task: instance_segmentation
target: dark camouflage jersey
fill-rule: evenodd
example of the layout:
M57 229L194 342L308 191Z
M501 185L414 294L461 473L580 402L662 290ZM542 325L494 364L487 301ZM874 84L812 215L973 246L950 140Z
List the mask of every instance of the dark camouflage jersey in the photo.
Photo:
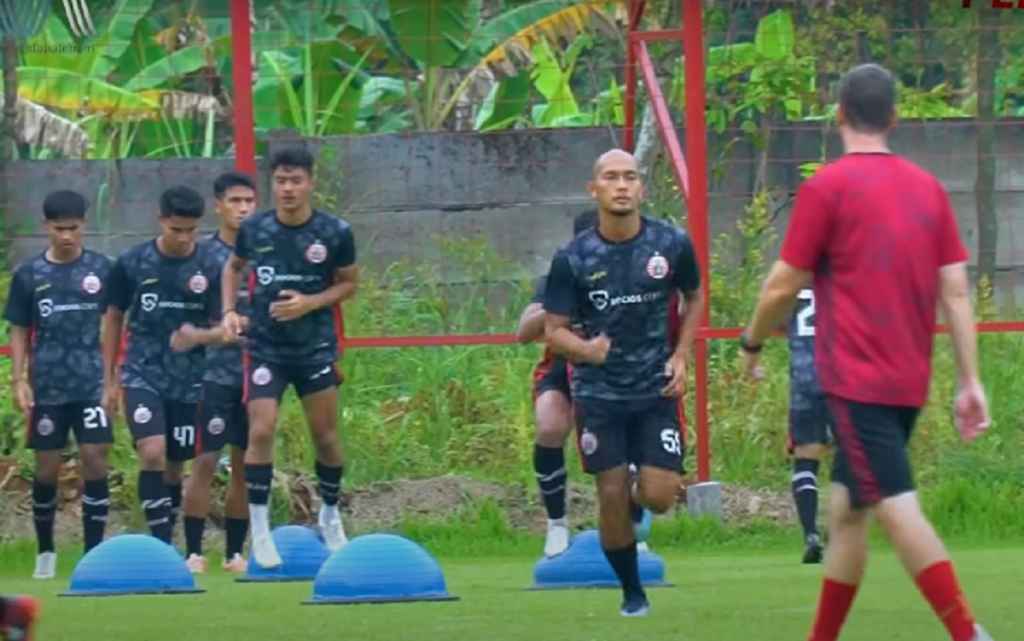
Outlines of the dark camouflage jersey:
M106 256L87 250L74 262L61 264L51 262L42 254L23 263L14 273L4 316L11 324L31 329L33 333L31 356L31 380L36 403L46 405L98 401L102 394L103 368L100 335L101 319L109 301L111 262Z
M300 363L312 365L331 363L338 358L337 311L331 308L321 308L293 321L280 322L270 317L270 307L282 290L290 289L305 294L319 294L333 285L335 270L355 264L356 255L353 235L348 222L317 210L306 223L295 227L284 225L278 221L275 209L252 216L244 221L238 235L235 252L239 257L248 261L251 271L249 279L253 312L248 332L247 348L254 358L275 363Z
M814 349L815 333L815 312L813 289L804 289L799 292L796 306L789 322L787 334L790 353L790 381L791 403L794 409L809 409L811 402L822 395L815 367L815 353Z
M206 358L203 381L240 389L243 385L242 358L242 348L240 344L223 346L210 346L206 348ZM214 327L221 322L222 300L220 287L223 268L233 252L233 247L225 242L217 233L205 240L207 267L203 269L210 277L211 285L209 289L208 304L210 315L209 324ZM249 298L247 286L247 279L243 276L235 308L239 315L250 316Z
M210 314L208 308L209 289L215 286L207 270L206 247L201 242L189 257L168 257L159 251L155 240L150 240L128 250L119 257L111 273L111 304L127 313L127 347L121 371L122 386L150 390L166 400L193 402L198 400L205 358L204 349L199 347L184 353L173 352L169 346L172 333L186 322L201 328L207 326Z
M574 364L572 384L574 397L613 400L647 399L658 397L665 384L664 367L675 347L670 340L670 308L676 304L674 293L695 291L699 286L700 276L692 245L686 233L680 228L644 217L640 233L632 239L619 243L605 241L594 228L583 232L555 255L548 278L544 309L579 323L584 337L591 338L603 332L610 338L611 347L604 365Z

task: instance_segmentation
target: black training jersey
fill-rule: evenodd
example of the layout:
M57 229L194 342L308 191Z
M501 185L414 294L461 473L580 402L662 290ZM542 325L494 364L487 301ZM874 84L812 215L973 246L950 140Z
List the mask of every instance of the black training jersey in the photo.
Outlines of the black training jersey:
M230 387L239 388L243 386L242 357L242 347L240 343L222 346L207 346L203 378L203 381ZM208 290L208 305L210 326L216 326L221 322L222 300L220 282L224 267L235 249L215 233L203 242L206 246L206 258L207 264L203 271L210 277L210 286ZM251 316L247 279L243 277L236 301L235 308L238 314L247 317Z
M640 234L627 241L614 243L601 237L597 229L590 229L577 236L555 256L547 281L545 311L570 317L572 322L579 322L583 337L592 338L604 332L610 340L611 346L606 362L601 366L579 363L573 366L573 396L614 400L647 399L658 396L666 381L663 369L675 346L671 344L670 314L678 291L689 292L699 288L700 276L692 244L683 229L643 217Z
M816 372L814 343L815 339L815 306L813 289L806 288L798 293L797 304L788 326L788 339L790 354L790 384L792 389L807 393L819 392L820 388Z
M111 303L128 314L127 331L127 347L121 369L121 383L126 387L147 389L167 400L194 402L198 400L205 358L204 348L198 347L183 353L173 352L170 347L171 336L184 322L200 327L207 327L210 314L208 308L209 289L214 286L207 268L206 247L199 242L191 255L186 257L171 257L160 253L155 240L149 240L128 250L118 258L111 275Z
M30 359L31 381L36 402L43 405L98 401L102 395L103 367L100 337L101 320L109 301L111 262L105 255L85 250L79 258L69 263L55 263L48 260L43 253L27 261L17 268L12 278L4 318L11 324L30 329L33 336Z
M270 306L283 290L294 290L304 294L318 294L333 286L335 270L353 265L356 259L354 239L350 225L342 219L316 210L308 221L298 226L284 225L278 220L275 209L247 218L239 232L235 252L239 257L248 261L251 268L250 284L252 313L248 334L247 348L254 358L275 363L325 364L334 362L338 355L337 309L321 308L293 321L281 322L270 317Z

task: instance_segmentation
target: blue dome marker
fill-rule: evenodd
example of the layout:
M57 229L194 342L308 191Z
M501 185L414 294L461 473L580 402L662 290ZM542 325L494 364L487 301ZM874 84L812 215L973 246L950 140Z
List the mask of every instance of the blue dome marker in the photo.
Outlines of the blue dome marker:
M60 596L107 596L141 594L187 594L205 592L196 587L194 579L181 555L171 546L152 536L137 534L126 534L110 538L88 552L77 564L72 574L69 590Z
M334 604L387 603L425 601L449 601L458 599L448 593L444 576L438 562L419 545L403 537L390 534L371 534L357 537L331 556L322 567L314 582L312 599L305 604Z
M269 569L261 567L250 555L245 575L236 579L237 582L279 582L310 581L314 579L322 566L329 556L329 552L319 534L311 528L297 525L287 525L275 528L271 534L282 561L282 565Z
M601 588L619 588L620 584L605 556L601 547L599 533L595 530L586 530L574 536L569 548L560 555L550 558L543 558L534 566L534 590L556 589ZM660 556L643 550L638 555L641 582L646 587L671 587L665 580L665 565Z

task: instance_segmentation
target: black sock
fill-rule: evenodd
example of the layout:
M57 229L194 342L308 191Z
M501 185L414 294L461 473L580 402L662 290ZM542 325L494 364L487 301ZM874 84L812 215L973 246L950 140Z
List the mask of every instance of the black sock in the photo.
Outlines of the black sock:
M108 481L106 477L98 480L86 480L84 484L84 493L82 499L82 519L84 538L84 548L87 552L103 541L110 503Z
M57 485L48 485L35 480L32 487L33 509L33 516L39 553L55 552L54 539L54 524L57 502Z
M246 537L249 523L248 519L239 519L227 517L225 521L226 539L226 560L231 560L235 554L241 554Z
M175 484L167 484L168 493L170 498L170 526L172 533L176 525L181 508L182 500L182 483Z
M329 506L336 506L339 499L343 466L334 467L323 464L317 461L315 467L316 474L318 478L318 488L323 504Z
M247 487L248 503L256 505L267 505L269 501L270 489L273 476L273 464L245 464L245 478Z
M194 554L202 557L202 541L206 519L203 517L194 517L186 515L184 518L184 527L186 543L186 556Z
M548 517L553 520L563 518L565 514L567 476L563 448L553 448L535 444L533 459L535 472L538 484Z
M617 549L603 548L604 554L614 571L622 586L624 597L627 599L633 596L646 596L640 580L636 541L634 541L625 547Z
M811 459L796 459L794 463L794 473L792 479L792 491L795 504L804 533L805 537L811 534L818 534L816 522L818 505L817 473L819 468L819 461Z
M163 472L156 470L141 470L138 476L138 492L142 507L147 523L153 536L167 543L171 543L172 529L170 520L171 502L167 486L164 481Z

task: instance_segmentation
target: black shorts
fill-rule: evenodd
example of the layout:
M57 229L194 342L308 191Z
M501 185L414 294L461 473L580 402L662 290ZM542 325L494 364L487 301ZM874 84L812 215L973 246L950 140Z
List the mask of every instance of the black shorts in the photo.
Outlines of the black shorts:
M544 359L536 365L533 374L533 397L534 403L544 393L548 391L557 391L563 394L567 399L571 399L571 394L567 364L565 360L561 358Z
M108 444L113 442L113 429L100 401L91 402L78 402L55 405L36 405L33 409L27 436L27 448L39 451L63 450L67 446L70 432L74 431L76 442L80 444Z
M140 388L124 388L125 413L130 430L135 441L154 436L164 436L166 440L166 456L169 461L186 461L195 457L196 441L196 424L198 404L174 400L165 400L153 391Z
M293 385L298 396L302 398L341 384L341 379L334 363L314 365L304 364L283 364L260 360L247 361L245 384L245 400L270 399L280 401L287 386Z
M613 401L600 399L584 398L574 400L574 411L577 430L578 446L586 473L595 474L634 462L638 467L650 466L677 472L681 472L685 448L681 416L681 405L676 398L660 398L638 401Z
M199 404L198 419L199 428L196 449L197 454L221 451L225 445L229 444L243 450L247 449L249 424L246 408L243 399L243 389L207 382L203 386L202 398Z
M912 491L914 486L907 448L920 408L860 403L829 395L828 404L836 425L835 434L838 447L833 466L832 480L848 488L853 507L859 509L874 505L886 498Z
M818 444L829 445L833 442L833 423L825 395L818 390L803 390L798 387L791 387L789 413L789 448L791 452L797 446Z

